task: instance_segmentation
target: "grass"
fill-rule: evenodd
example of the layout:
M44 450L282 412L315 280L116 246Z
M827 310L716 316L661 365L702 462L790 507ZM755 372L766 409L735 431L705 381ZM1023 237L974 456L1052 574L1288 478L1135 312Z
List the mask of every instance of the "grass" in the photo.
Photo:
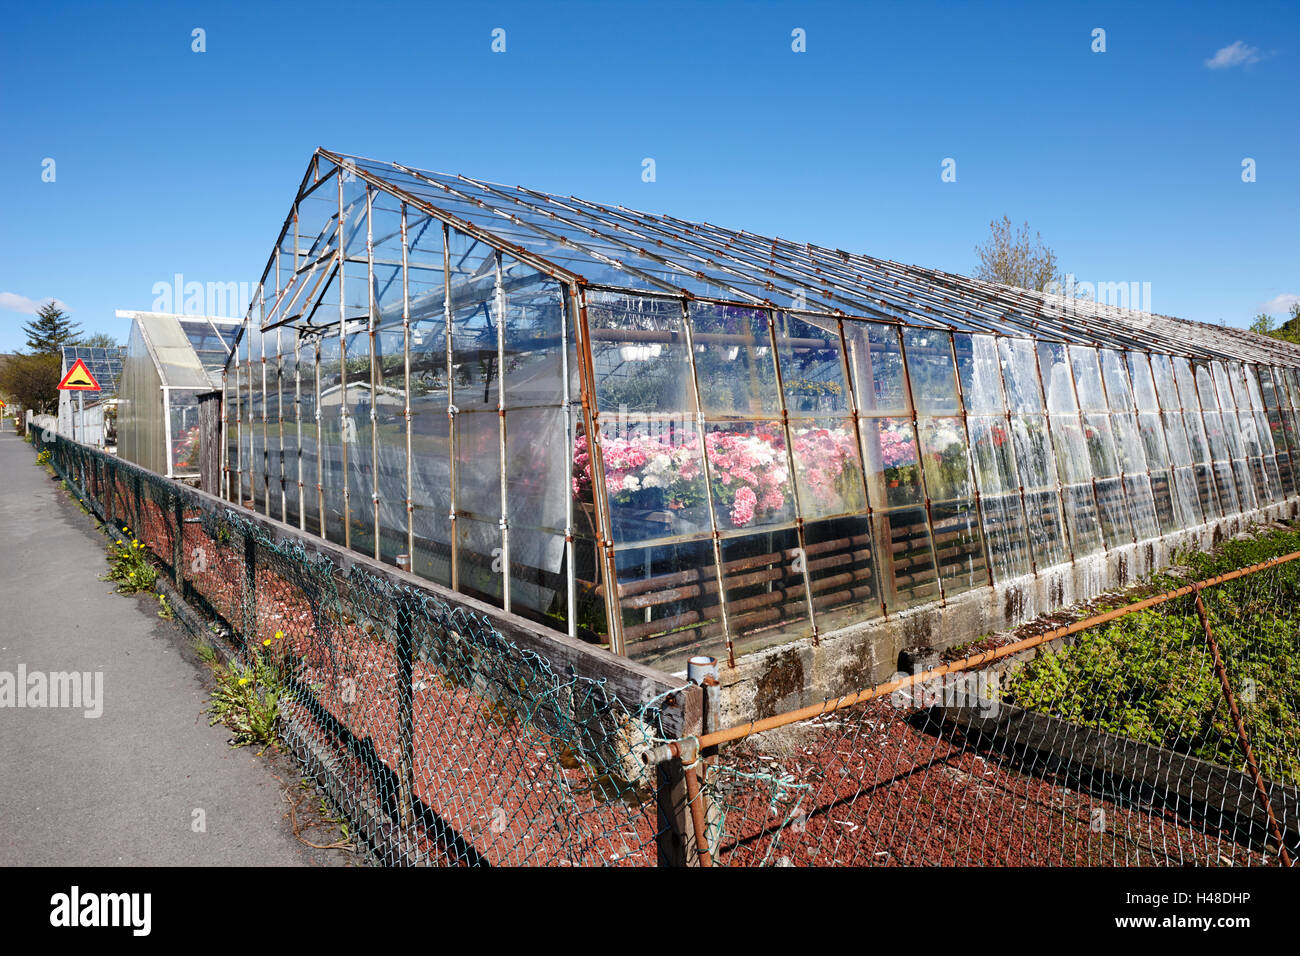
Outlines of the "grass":
M1080 633L1073 645L1039 656L1011 675L1004 686L1003 699L1025 708L1230 767L1243 769L1244 760L1194 599L1188 595ZM1300 564L1299 560L1205 589L1202 599L1255 755L1265 777L1293 784L1300 783L1300 612ZM1300 550L1300 527L1272 530L1246 540L1230 540L1212 553L1184 553L1177 558L1184 575L1155 575L1151 584L1158 590L1167 590Z

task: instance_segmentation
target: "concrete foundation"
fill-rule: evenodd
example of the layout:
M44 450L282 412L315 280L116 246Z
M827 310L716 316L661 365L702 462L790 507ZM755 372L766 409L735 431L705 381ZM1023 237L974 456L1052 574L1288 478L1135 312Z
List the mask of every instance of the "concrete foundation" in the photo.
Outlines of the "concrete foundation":
M718 671L722 687L721 727L772 715L872 686L900 672L937 663L940 651L1016 627L1050 613L1092 599L1108 591L1130 587L1173 563L1175 554L1188 550L1207 550L1254 525L1277 520L1295 520L1300 513L1300 498L1295 498L1157 538L1120 547L997 584L820 635L816 643L810 638L793 641L739 657L733 669L722 663Z

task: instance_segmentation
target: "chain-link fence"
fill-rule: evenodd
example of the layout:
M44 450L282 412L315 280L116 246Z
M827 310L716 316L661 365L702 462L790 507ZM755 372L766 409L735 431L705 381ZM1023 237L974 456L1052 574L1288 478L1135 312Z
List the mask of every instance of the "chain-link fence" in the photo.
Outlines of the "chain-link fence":
M106 520L144 542L188 601L224 624L246 659L272 662L284 688L282 736L384 863L589 865L593 864L832 865L1290 865L1300 848L1300 530L1282 528L1213 557L1200 555L1115 605L971 643L939 664L836 700L731 729L710 726L710 694L634 664L580 649L354 554L48 433L37 441L57 469Z
M1291 865L1300 847L1300 555L1288 552L1226 576L1158 582L1169 590L1079 621L982 643L958 652L960 659L911 675L818 708L702 737L708 830L715 861L723 865ZM1291 531L1237 550L1296 550L1300 532Z
M370 562L115 458L47 432L34 438L57 471L107 523L144 544L188 605L206 611L237 649L258 694L279 695L279 736L324 788L379 863L398 865L636 865L685 862L684 795L679 768L649 766L639 755L656 744L694 729L682 719L695 688L673 688L668 678L606 654L583 658L583 649L525 630L526 622L496 619Z

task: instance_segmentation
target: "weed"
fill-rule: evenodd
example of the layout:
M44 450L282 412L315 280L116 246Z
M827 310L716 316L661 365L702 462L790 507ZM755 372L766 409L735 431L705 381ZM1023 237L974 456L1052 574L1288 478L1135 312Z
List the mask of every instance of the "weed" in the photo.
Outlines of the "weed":
M158 570L149 563L144 545L134 538L130 543L115 542L111 545L108 557L110 568L104 579L117 582L119 593L132 594L153 589L157 581Z
M274 742L281 717L280 703L286 692L281 666L258 654L252 664L237 664L230 667L218 666L215 670L217 689L211 692L210 725L222 723L234 732L231 743L235 748L254 744L269 745Z

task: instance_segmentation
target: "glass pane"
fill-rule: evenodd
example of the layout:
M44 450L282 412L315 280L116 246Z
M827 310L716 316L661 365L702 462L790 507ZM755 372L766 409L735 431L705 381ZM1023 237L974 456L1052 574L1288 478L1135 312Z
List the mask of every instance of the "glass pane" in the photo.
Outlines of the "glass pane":
M998 342L1001 365L1009 406L1012 412L1034 412L1043 410L1043 399L1039 383L1038 361L1034 343L1026 339L1000 338Z
M1178 507L1183 527L1189 527L1204 522L1204 517L1196 477L1191 468L1178 468L1173 471L1174 495L1178 503Z
M1012 417L1010 425L1020 483L1027 489L1055 489L1057 485L1057 469L1049 435L1046 415L1022 415Z
M724 539L721 547L724 566L728 623L734 644L759 631L769 631L773 642L811 634L811 621L802 566L797 559L799 543L797 534L792 528ZM736 649L742 651L757 649L749 643Z
M1134 416L1130 414L1117 414L1112 416L1112 424L1120 470L1127 474L1145 472L1148 468L1144 445Z
M906 608L922 602L939 599L939 592L925 508L910 508L881 514L879 520L880 532L876 539L888 543L887 549L890 559L882 568L887 604L891 611Z
M988 542L995 580L1002 580L1027 573L1030 569L1030 555L1024 515L1019 494L1008 494L993 496L985 494L981 498L985 534Z
M919 415L953 415L959 412L956 389L956 380L949 334L906 328L903 333L914 404Z
M1126 503L1123 485L1119 478L1098 479L1094 484L1103 535L1107 548L1113 548L1133 541L1133 532Z
M624 636L630 658L651 664L668 659L679 661L686 653L703 653L718 657L726 657L726 641L722 629L716 564L711 540L700 540L647 547L618 549L616 560Z
M1150 365L1144 352L1129 351L1125 353L1136 408L1143 411L1156 411L1160 407L1157 395L1152 366L1154 359ZM1171 379L1167 384L1172 385Z
M761 422L714 423L707 425L706 440L716 521L720 530L776 525L792 522L795 515L790 493L789 471L784 430L779 422Z
M1124 484L1129 503L1129 509L1134 535L1140 541L1155 537L1161 533L1158 524L1151 480L1146 474L1125 475Z
M1005 408L1000 370L999 350L996 338L990 335L959 335L954 336L954 345L964 405L968 413L1002 412Z
M1109 416L1098 414L1092 414L1084 416L1084 435L1087 445L1089 459L1094 477L1108 477L1118 474L1119 470L1115 452L1115 444Z
M1039 570L1066 562L1070 556L1059 496L1056 491L1038 491L1025 493L1025 502L1028 536L1034 561Z
M881 614L882 605L875 579L876 556L870 520L865 516L855 515L823 521L814 521L805 525L804 534L807 572L812 586L815 614L819 629L825 631L852 624Z
M950 596L989 583L983 548L983 542L975 506L968 501L944 503L934 503L931 508L933 523L935 553L939 563L945 597Z
M590 332L593 366L599 411L652 413L661 412L693 414L697 408L679 300L593 292L587 295L587 321Z
M600 439L615 542L623 544L676 536L705 535L711 532L698 426L693 422L650 422L629 422L624 428ZM591 473L585 435L575 439L575 486L581 499L589 496Z
M872 500L886 507L917 503L922 500L919 460L911 419L895 418L874 419L864 418L859 421L863 450L868 459L864 462L872 490Z
M1070 485L1063 489L1064 501L1073 552L1076 558L1101 550L1101 532L1092 485Z
M845 321L844 329L850 350L854 383L860 411L866 414L898 415L910 412L897 329L891 326L855 321Z
M769 332L766 312L704 303L693 303L690 308L694 347L694 356L702 407L706 416L768 417L780 414L780 396L776 387L776 368Z
M793 459L801 509L804 520L848 513L858 513L866 510L865 489L857 442L851 419L828 419L821 421L791 421L790 427L793 443Z
M1134 400L1130 389L1124 353L1114 350L1105 349L1100 352L1104 386L1110 409L1114 411L1128 411L1134 409Z
M972 493L966 449L966 439L960 419L955 418L920 419L918 427L925 471L927 493L932 501L946 501L970 498Z
M1103 411L1108 408L1107 397L1104 391L1099 367L1097 350L1089 347L1070 346L1069 353L1075 379L1075 385L1080 408L1085 411Z
M1019 485L1013 458L1013 444L1008 433L1005 419L996 418L972 417L968 419L972 458L975 468L976 481L980 492L984 497L1018 491Z
M1077 412L1071 370L1067 360L1064 346L1054 343L1039 343L1038 348L1039 363L1046 397L1048 410L1053 413L1068 413Z
M847 413L850 409L844 366L838 331L824 329L786 313L775 313L775 329L779 360L787 409L791 416L821 416L833 413Z

